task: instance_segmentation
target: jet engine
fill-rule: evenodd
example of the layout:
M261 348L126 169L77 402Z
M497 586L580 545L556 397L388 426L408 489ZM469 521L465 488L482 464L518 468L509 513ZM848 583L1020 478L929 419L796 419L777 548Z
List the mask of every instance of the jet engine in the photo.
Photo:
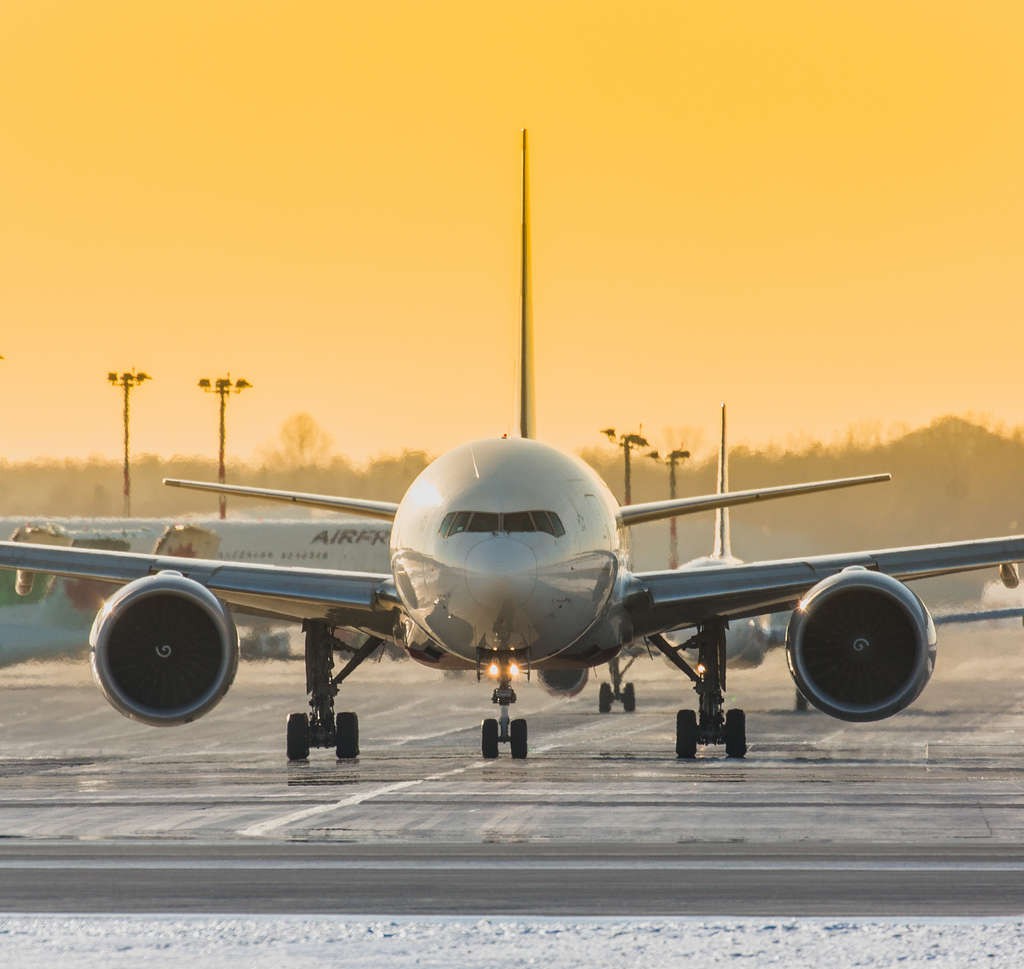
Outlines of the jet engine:
M933 673L937 640L934 625L925 605L907 586L887 575L855 566L828 578L811 589L794 612L788 627L786 649L790 671L800 692L821 711L845 721L872 721L886 718L904 709L919 696Z
M176 572L166 571L130 582L108 599L94 621L90 637L93 674L104 696L123 716L156 726L177 725L195 720L213 708L226 693L234 679L238 662L238 642L235 624L226 605L199 583Z
M541 669L536 672L541 685L548 694L555 696L574 697L582 691L588 681L589 669L574 669L552 670Z

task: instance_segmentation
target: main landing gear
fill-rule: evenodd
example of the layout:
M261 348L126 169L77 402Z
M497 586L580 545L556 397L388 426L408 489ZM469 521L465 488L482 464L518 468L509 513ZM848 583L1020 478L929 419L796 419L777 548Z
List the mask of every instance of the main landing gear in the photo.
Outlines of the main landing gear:
M492 703L499 706L499 717L483 719L481 726L481 754L486 759L496 759L499 754L499 744L509 743L512 759L523 759L527 757L528 741L526 720L521 718L510 720L509 707L517 701L511 678L520 671L515 653L496 653L482 650L478 656L478 679L485 662L489 674L498 678L498 683L492 694Z
M676 756L681 759L694 759L698 745L724 744L727 757L743 758L747 752L744 711L737 709L724 712L724 692L726 688L726 623L722 620L715 620L698 627L697 634L680 646L673 646L660 634L649 637L648 641L660 651L692 680L698 697L699 718L692 709L678 710L676 724ZM695 670L681 656L682 650L698 649L698 663Z
M635 655L630 657L625 666L620 668L619 656L614 657L608 664L609 674L611 678L611 684L604 682L600 683L598 708L600 713L610 713L613 702L622 702L624 712L630 713L635 711L636 705L636 697L633 683L627 683L623 688L622 681L624 675L635 661Z
M287 757L291 761L308 759L310 748L335 748L338 759L355 759L359 754L359 731L357 714L349 712L334 713L334 700L339 691L339 686L361 663L380 647L383 641L379 638L373 637L356 650L333 635L331 626L321 620L308 620L303 622L305 641L306 687L309 698L310 713L293 713L287 719ZM332 677L335 650L351 652L351 658L338 674Z

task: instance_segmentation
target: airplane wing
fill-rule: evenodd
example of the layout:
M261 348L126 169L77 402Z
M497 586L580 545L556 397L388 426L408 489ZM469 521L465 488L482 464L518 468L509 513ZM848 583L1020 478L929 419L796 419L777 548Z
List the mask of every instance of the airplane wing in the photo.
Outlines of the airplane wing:
M618 513L622 525L633 525L715 509L768 500L891 480L891 473L879 474L774 487L731 492L621 506Z
M393 609L398 602L391 574L362 573L268 565L258 565L157 555L54 547L0 541L0 568L93 579L120 585L165 570L174 570L200 583L224 601L258 615L296 621L315 618L379 635L390 635L394 628Z
M966 624L980 622L994 621L1012 618L1024 619L1024 607L1004 607L984 610L953 612L937 612L932 614L934 625Z
M996 566L1024 560L1024 536L830 555L689 570L635 573L624 604L633 622L636 637L698 624L714 617L735 618L795 608L802 596L823 579L847 568L858 567L880 572L904 581Z
M211 492L219 494L259 498L349 513L389 521L394 519L398 507L398 503L297 492L176 479L164 479L163 484L172 487Z

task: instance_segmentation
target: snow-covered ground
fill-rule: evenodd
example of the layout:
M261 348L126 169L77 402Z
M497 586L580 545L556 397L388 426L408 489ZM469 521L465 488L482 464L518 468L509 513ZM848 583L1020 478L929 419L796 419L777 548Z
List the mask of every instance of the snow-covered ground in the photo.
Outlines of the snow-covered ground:
M915 967L1018 967L1024 950L1024 919L863 919L681 918L633 919L356 917L340 916L0 916L0 963L12 969L91 969L152 965L165 969L209 967L316 967L333 966L486 969L521 967L667 967L731 963L750 966Z

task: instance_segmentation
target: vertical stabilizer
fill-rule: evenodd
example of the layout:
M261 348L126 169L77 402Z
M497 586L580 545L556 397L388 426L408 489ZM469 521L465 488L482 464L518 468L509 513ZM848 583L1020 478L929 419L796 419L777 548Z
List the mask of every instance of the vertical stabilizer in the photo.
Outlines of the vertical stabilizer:
M713 558L732 558L730 528L729 507L715 509L715 529ZM728 457L726 433L726 405L722 402L721 409L721 433L718 464L717 494L723 494L729 491L728 478Z
M532 307L529 212L528 145L527 131L523 128L522 135L521 233L520 321L516 429L519 436L525 438L535 438L535 420Z

